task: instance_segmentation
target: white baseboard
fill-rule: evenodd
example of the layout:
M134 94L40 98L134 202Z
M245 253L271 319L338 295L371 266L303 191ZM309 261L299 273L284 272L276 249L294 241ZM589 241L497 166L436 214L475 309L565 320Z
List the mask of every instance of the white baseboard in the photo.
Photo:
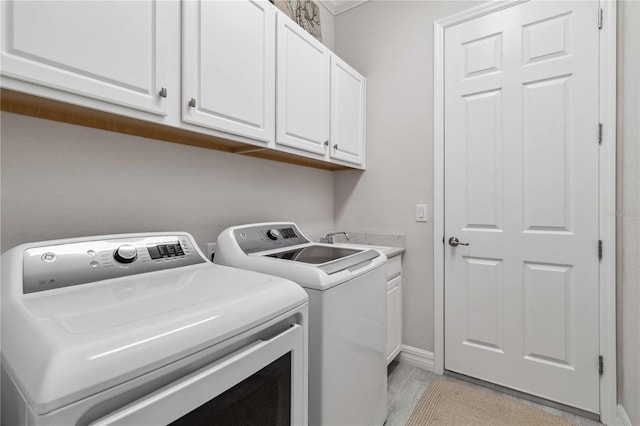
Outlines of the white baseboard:
M400 362L419 368L429 371L433 372L434 362L434 356L433 352L428 351L418 348L406 345L402 345L400 353L398 358Z
M622 406L621 405L617 405L616 415L616 419L617 425L622 426L632 426L632 424L626 412Z

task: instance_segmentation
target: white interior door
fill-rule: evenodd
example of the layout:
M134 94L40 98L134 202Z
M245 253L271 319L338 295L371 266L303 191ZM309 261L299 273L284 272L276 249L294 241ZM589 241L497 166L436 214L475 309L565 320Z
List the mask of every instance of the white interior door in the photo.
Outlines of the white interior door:
M534 0L445 29L445 235L470 245L445 245L445 368L589 411L599 413L598 228L598 2L551 2Z

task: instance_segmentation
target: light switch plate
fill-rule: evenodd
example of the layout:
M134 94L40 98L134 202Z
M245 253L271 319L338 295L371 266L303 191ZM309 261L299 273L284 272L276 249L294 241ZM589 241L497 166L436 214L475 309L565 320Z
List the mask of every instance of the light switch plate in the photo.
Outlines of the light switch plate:
M416 204L416 222L427 222L427 205L425 204Z

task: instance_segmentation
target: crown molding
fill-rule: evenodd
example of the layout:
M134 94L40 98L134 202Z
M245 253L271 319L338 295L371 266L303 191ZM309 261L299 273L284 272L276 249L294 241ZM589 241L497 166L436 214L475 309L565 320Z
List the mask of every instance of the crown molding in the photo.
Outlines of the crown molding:
M371 0L316 0L321 4L333 15L335 16L365 3Z

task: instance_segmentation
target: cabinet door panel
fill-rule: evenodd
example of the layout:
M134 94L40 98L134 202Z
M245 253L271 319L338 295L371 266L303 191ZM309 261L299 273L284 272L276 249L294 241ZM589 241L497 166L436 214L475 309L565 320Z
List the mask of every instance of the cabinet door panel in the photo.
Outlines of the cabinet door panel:
M327 48L283 14L278 13L277 92L277 143L315 153L322 154L326 152L325 142L329 136L329 59L330 53Z
M275 113L275 8L266 1L239 0L235 1L184 1L184 15L183 120L189 123L237 134L271 143L274 139ZM188 105L192 97L195 101L195 106Z
M402 312L401 305L402 301L401 294L401 277L399 276L388 282L387 287L387 335L386 346L387 364L391 362L399 352L401 347L401 330Z
M165 52L163 28L171 18L165 2L152 0L136 1L3 1L3 24L7 31L2 46L2 75L63 91L166 116L166 99L158 95L161 89L166 86L167 56Z
M356 164L364 164L365 142L366 79L338 57L332 55L331 62L331 157Z

